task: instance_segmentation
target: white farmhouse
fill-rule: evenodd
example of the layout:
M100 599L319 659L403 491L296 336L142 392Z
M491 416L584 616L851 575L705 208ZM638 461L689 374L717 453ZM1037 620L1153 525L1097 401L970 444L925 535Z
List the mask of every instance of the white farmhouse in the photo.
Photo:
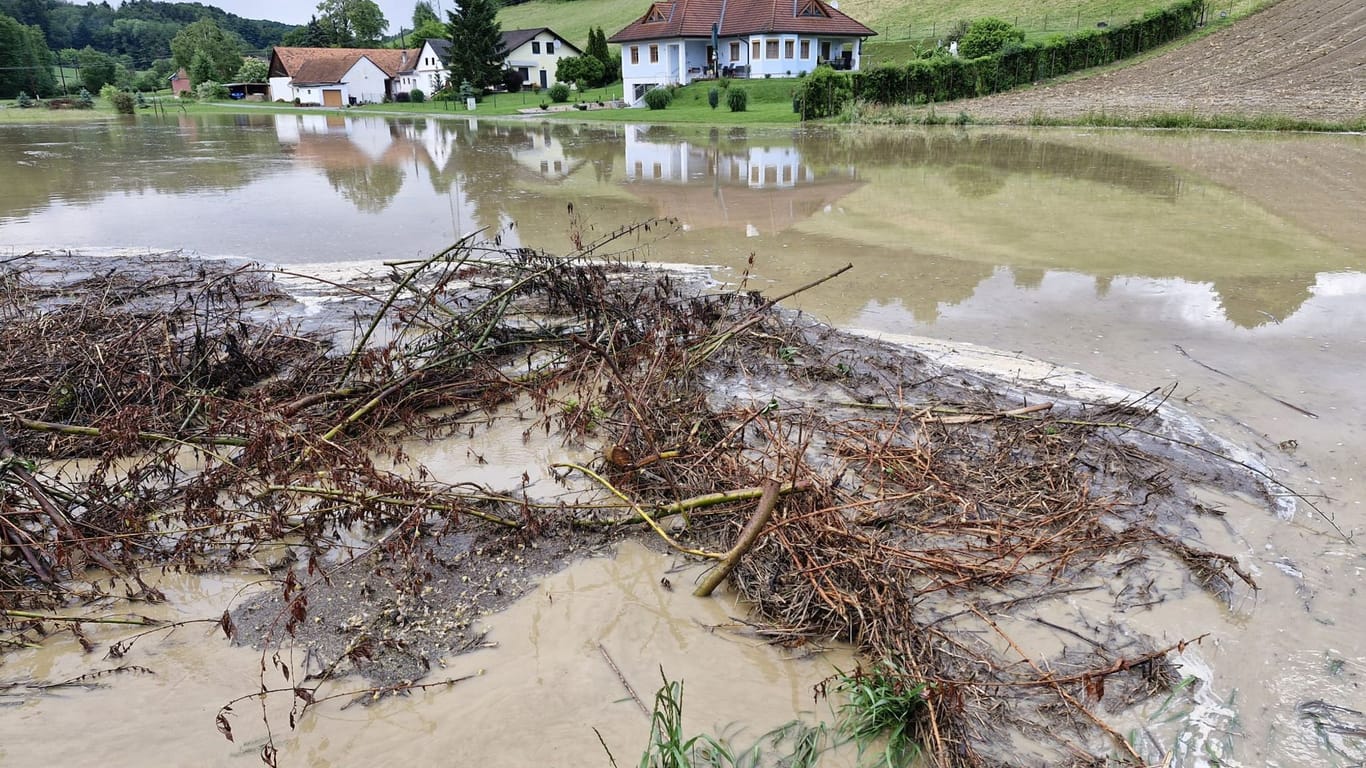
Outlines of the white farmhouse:
M419 49L364 49L276 47L272 54L269 71L270 100L337 107L365 103L378 103L395 94L401 89L400 72L412 69L419 54Z
M560 59L581 56L584 52L550 29L542 28L503 31L503 42L507 55L505 66L521 74L524 86L545 88L556 82L555 74Z
M608 39L621 45L624 94L629 104L639 105L648 89L673 84L686 84L698 79L723 76L741 78L788 77L810 72L820 64L856 71L859 67L863 40L877 33L837 9L836 4L817 0L662 0L651 5L644 15Z

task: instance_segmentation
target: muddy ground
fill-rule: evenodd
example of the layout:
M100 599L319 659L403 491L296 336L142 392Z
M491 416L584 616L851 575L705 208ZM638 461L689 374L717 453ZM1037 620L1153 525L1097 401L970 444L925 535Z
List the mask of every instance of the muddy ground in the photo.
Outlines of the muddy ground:
M285 689L307 705L328 680L359 671L384 693L415 684L443 657L481 645L475 620L510 603L543 574L628 534L708 562L722 559L768 485L777 494L772 517L731 576L774 640L797 645L830 638L852 643L895 675L931 684L916 733L939 765L1080 764L1108 754L1137 765L1150 758L1106 723L1177 682L1168 654L1197 638L1157 641L1130 622L1153 605L1203 592L1228 605L1256 584L1241 562L1202 543L1225 526L1211 493L1284 512L1294 501L1254 456L1211 435L1155 392L1078 395L1055 387L1025 388L990 374L944 366L911 349L839 332L747 289L720 291L694 277L587 259L600 248L650 240L668 221L615 232L567 258L474 242L346 284L320 282L304 306L261 268L160 256L103 266L45 253L7 260L3 286L6 349L23 350L0 363L6 445L4 607L58 610L77 600L67 586L94 562L136 580L143 568L263 568L277 589L223 616L222 631L263 651L262 687L274 648L303 659L304 679ZM482 455L508 439L547 447L547 464L489 481ZM13 615L8 624L18 643L40 640L44 622ZM422 459L432 443L470 458L463 468ZM79 600L119 600L101 579L90 580ZM1002 749L1023 739L1032 745L1027 756ZM131 597L156 600L147 586Z
M1366 115L1366 6L1358 0L1280 0L1272 6L1189 44L1184 44L1133 65L1116 67L1098 75L954 103L973 118L999 122L1027 122L1038 116L1054 119L1075 118L1102 112L1115 116L1133 117L1163 113L1190 113L1201 115L1282 116L1328 122L1356 121Z

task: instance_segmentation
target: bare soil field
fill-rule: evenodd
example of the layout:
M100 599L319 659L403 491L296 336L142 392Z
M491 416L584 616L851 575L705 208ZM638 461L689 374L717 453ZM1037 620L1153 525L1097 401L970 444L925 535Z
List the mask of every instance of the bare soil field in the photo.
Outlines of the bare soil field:
M1346 121L1366 115L1366 5L1359 0L1285 0L1202 39L1137 64L1083 79L1023 90L963 102L962 109L973 118L1004 122L1023 122L1039 115L1056 120L1102 112L1111 115L1132 117L1173 112L1192 112L1199 115L1285 116L1320 121Z

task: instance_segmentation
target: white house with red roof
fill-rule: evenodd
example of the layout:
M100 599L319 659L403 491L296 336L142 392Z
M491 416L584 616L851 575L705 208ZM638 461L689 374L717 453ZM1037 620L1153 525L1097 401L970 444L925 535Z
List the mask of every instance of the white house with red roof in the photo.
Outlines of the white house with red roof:
M627 102L637 105L650 88L721 76L744 78L789 77L809 72L822 63L841 69L859 69L862 41L877 33L839 10L836 3L819 0L661 0L651 5L644 15L608 39L621 45L623 78Z

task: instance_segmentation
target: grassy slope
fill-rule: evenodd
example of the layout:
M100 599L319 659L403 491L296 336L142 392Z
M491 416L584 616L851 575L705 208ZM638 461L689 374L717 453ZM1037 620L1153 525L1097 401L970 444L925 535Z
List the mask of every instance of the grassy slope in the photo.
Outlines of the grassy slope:
M841 0L840 9L874 29L880 37L873 40L878 44L888 40L933 40L941 37L958 21L996 15L1017 24L1033 37L1043 37L1080 28L1094 28L1098 22L1117 24L1170 4L1167 0L914 0ZM602 27L609 36L643 13L648 5L647 0L532 0L526 3L501 9L498 18L504 30L548 26L578 46L586 45L589 27ZM1236 12L1254 0L1210 0L1215 13L1228 9Z

